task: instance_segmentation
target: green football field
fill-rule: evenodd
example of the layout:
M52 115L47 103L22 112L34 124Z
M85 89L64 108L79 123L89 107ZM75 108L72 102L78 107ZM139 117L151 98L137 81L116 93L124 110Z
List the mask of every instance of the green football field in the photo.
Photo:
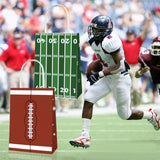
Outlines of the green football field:
M104 115L94 115L91 124L91 133L90 131L91 139L91 147L86 149L80 148L75 148L69 145L69 140L73 138L77 138L80 134L81 130L81 121L80 116L73 116L57 117L57 127L58 143L58 147L57 151L53 155L41 154L30 153L18 152L8 152L9 130L9 122L7 121L0 123L0 160L62 160L160 160L160 131L155 131L152 126L146 120L134 121L128 121L122 120L115 114L106 114Z

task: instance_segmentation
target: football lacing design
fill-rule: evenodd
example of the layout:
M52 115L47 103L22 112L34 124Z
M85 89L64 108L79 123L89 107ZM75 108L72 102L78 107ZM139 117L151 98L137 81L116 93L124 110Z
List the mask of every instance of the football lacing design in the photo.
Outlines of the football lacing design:
M37 121L37 117L36 113L37 107L36 103L32 100L33 101L27 101L25 105L25 115L24 119L25 131L25 139L30 142L33 142L36 138L36 131Z
M33 104L31 103L29 103L28 107L30 108L28 109L29 111L28 115L29 113L28 120L28 135L29 139L32 139L33 135L33 126L32 128L33 124L33 119L32 121L33 117L32 114L33 116Z

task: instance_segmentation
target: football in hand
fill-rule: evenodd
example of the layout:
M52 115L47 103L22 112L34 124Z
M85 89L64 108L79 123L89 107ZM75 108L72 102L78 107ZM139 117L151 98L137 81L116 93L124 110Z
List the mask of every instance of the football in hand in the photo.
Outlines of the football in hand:
M99 59L97 60L92 61L88 66L87 71L88 76L89 75L93 75L92 74L97 72L102 71L103 67L103 66Z

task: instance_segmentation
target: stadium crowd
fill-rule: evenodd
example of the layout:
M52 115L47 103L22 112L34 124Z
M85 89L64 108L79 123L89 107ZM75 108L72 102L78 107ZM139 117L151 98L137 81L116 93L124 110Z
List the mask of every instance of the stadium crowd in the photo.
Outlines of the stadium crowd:
M160 2L156 0L124 0L126 1L118 0L52 0L0 0L0 54L4 53L3 52L8 46L13 45L13 41L17 34L21 34L22 41L25 45L31 57L34 52L34 45L35 33L44 32L45 15L48 8L52 5L58 4L62 4L66 7L69 12L70 23L71 31L80 33L81 41L81 62L82 75L84 75L86 71L86 67L93 58L94 53L90 49L87 40L86 33L90 22L96 15L103 14L111 17L114 25L114 31L119 35L121 39L126 39L126 34L129 28L134 32L135 36L139 36L142 31L147 20L148 13L151 12L152 16L151 22L146 34L145 39L141 47L148 48L153 38L160 35ZM48 32L65 32L67 27L66 26L66 14L62 8L56 7L47 15L48 19L47 24ZM146 103L151 102L155 102L159 100L155 95L156 94L155 90L156 86L154 86L150 78L150 74L145 74L141 80L137 79L139 87L140 92L142 97L142 102ZM3 112L6 107L6 96L9 89L9 85L7 79L7 71L0 65L0 104L1 108L0 112ZM30 87L34 86L32 80L33 69L31 69ZM107 103L104 99L105 104L100 103L97 105L107 105Z

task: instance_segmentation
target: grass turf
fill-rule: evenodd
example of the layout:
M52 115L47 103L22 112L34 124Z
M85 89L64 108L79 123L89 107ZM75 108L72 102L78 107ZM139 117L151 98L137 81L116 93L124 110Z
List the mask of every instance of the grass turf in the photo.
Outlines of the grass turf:
M91 128L90 132L91 138L91 147L86 149L80 148L75 148L69 144L69 140L73 138L77 138L80 134L81 130L81 120L80 116L75 117L57 117L57 127L58 143L58 147L57 152L52 155L41 154L18 152L8 152L9 127L9 123L8 121L0 123L0 160L62 160L160 160L160 131L155 131L152 126L146 120L134 121L128 121L122 120L116 115L107 114L105 115L94 115L91 124Z

